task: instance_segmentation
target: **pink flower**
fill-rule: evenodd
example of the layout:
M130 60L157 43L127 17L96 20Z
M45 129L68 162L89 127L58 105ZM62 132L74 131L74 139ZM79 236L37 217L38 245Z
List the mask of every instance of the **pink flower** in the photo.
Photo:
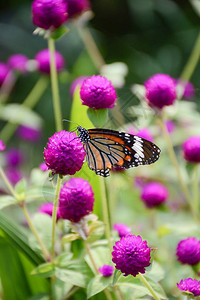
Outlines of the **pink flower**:
M185 160L189 162L196 163L200 163L200 136L193 136L189 138L188 138L183 145L183 152Z
M43 49L36 54L35 58L36 62L37 60L38 66L39 71L46 74L50 74L50 53L49 49ZM63 56L57 51L55 51L55 61L57 72L59 72L63 70L65 65L65 61Z

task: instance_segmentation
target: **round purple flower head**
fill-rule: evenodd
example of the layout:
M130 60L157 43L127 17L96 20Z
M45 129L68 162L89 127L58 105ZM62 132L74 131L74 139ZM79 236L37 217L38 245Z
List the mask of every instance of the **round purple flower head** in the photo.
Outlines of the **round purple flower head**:
M26 126L23 125L19 126L19 127L17 131L17 136L23 140L29 141L32 142L36 142L40 139L41 135L41 130L39 129L33 128Z
M176 253L177 256L179 261L183 264L195 265L200 262L200 241L198 240L194 237L190 237L186 239L179 242L177 246Z
M11 56L10 57L8 60L8 64L10 67L10 68L18 71L24 73L27 71L26 64L27 66L28 58L24 55L20 54L16 54Z
M5 79L9 79L10 68L5 63L1 63L0 61L0 87L2 86L5 80Z
M122 238L124 236L131 234L131 229L126 225L122 223L117 223L113 225L113 229L117 231L120 238Z
M40 170L44 172L48 170L48 168L45 162L42 162L39 166Z
M159 109L161 109L165 106L167 106L171 105L175 102L176 98L176 85L173 78L168 75L164 74L155 74L147 80L144 84L144 85L146 89L146 99L147 99L150 106L155 107Z
M178 282L177 285L178 289L184 292L187 292L193 294L193 296L200 296L200 281L196 280L198 279L186 278L188 279L181 280L179 284Z
M52 216L53 212L53 203L49 202L48 202L46 203L45 203L39 206L41 207L38 208L38 212L42 213L47 214L50 216ZM60 215L59 208L57 210L57 219L58 221L61 217Z
M165 123L166 128L168 132L169 133L173 133L176 127L174 122L171 120L167 120Z
M36 54L35 59L36 60L38 64L38 68L40 72L47 74L50 74L50 53L49 49L43 49ZM55 60L57 72L58 72L62 71L65 65L65 62L63 56L57 51L55 51Z
M69 181L65 182L62 188L61 189L59 199L59 209L61 216L63 219L67 219L73 222L78 222L85 216L91 213L93 209L94 199L94 194L92 188L87 180L85 180L81 178L71 178Z
M182 85L183 89L184 89L183 92L182 98L188 100L190 100L194 98L195 94L195 89L192 83L190 82L185 82L180 79L179 79L175 82L179 85Z
M24 159L24 155L23 154L19 149L15 148L10 148L12 149L7 150L6 155L6 159L7 165L12 166L16 166L22 163Z
M34 0L32 4L32 19L34 24L39 27L45 29L49 29L54 30L59 27L64 23L66 22L67 18L67 7L66 2L65 4L63 0Z
M47 147L44 151L44 157L47 167L53 171L58 174L65 175L73 175L80 170L83 164L85 153L83 146L79 139L77 137L75 133L68 132L64 130L56 133L51 137L49 138L49 142L47 143Z
M112 276L114 269L114 267L109 265L103 265L103 266L99 268L99 272L105 277L109 277Z
M196 163L200 163L200 136L193 136L189 138L188 138L183 145L183 151L185 160L189 162Z
M10 167L5 170L6 175L11 183L15 185L16 184L21 180L23 176L22 175L21 171L15 167Z
M117 97L115 90L110 81L106 78L102 76L98 75L93 75L93 76L86 79L83 83L80 90L80 94L81 100L83 105L87 105L88 107L96 109L107 108L113 108Z
M86 78L89 78L86 76L82 76L77 78L72 82L72 83L70 87L70 95L72 98L75 91L77 86L79 85L81 86L83 82Z
M3 141L4 140L0 140L0 151L4 151L6 147Z
M145 185L142 191L141 198L149 209L150 208L156 207L165 202L168 196L168 192L165 186L157 182L152 182Z
M153 142L154 140L154 139L149 129L144 127L145 128L143 128L138 131L133 127L131 127L128 132L129 133L133 135L136 135L140 137L150 141Z
M69 19L70 18L72 18L80 14L89 9L90 9L90 2L87 0L64 0L67 4L68 8L67 10Z
M126 236L121 238L121 240L116 242L114 246L113 247L114 251L112 253L112 260L116 265L115 267L127 276L130 275L136 276L139 272L141 273L145 273L145 267L148 267L150 264L150 258L151 260L150 254L151 250L148 246L146 241L142 241L142 238L138 235L139 236L132 235L128 235Z

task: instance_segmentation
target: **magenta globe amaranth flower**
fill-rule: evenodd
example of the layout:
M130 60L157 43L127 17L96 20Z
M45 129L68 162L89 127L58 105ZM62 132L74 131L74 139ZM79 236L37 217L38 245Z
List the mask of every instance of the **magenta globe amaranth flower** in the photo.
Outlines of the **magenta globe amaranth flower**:
M86 79L84 81L81 87L80 91L80 95L82 103L82 104L94 109L109 108L113 108L115 103L117 99L117 96L115 90L110 81L106 78L102 76L98 75L93 75L93 76Z
M136 276L139 273L145 273L145 268L149 266L151 257L150 255L151 249L148 247L147 242L142 240L141 236L129 235L126 236L121 238L121 240L116 242L113 248L112 256L112 260L116 265L115 267L127 276L130 275Z
M3 141L4 140L0 140L0 151L4 151L6 147Z
M109 265L103 265L103 266L99 268L99 272L105 277L109 277L113 275L114 267Z
M42 50L36 54L35 59L37 61L38 65L38 70L43 73L48 74L50 74L50 53L49 49L44 49ZM55 63L57 71L58 72L62 71L65 65L65 61L62 55L57 51L55 51Z
M152 182L147 184L143 187L143 189L141 195L141 199L142 199L147 207L150 208L156 207L163 203L167 200L168 196L168 192L165 186L157 182Z
M53 203L49 202L48 202L46 203L45 203L39 206L41 207L38 208L38 212L42 213L47 214L50 216L52 216L53 212ZM58 221L61 217L60 215L59 208L57 210L57 219Z
M5 172L7 177L11 183L15 185L16 184L23 178L23 176L21 172L18 168L14 167L11 166L11 167L6 168Z
M21 125L17 130L17 135L20 139L25 140L31 142L37 142L41 137L41 130L39 128L35 128L27 126Z
M67 8L68 16L70 18L71 18L75 17L80 14L89 9L90 9L90 2L87 0L65 0L63 1L67 3L68 10Z
M39 166L40 170L44 172L48 170L48 168L45 162L42 162Z
M34 24L39 27L47 30L48 29L54 30L62 25L62 24L66 22L67 18L67 7L66 2L65 4L63 0L34 0L32 4L32 19Z
M64 130L56 133L51 137L49 138L49 142L47 143L47 147L44 151L44 156L45 162L49 169L58 174L65 175L73 175L80 170L83 164L85 153L83 146L79 139L77 137L75 133L68 132Z
M9 79L10 69L8 65L4 63L1 63L0 61L0 87L3 85L4 81Z
M28 59L25 55L21 54L17 54L10 56L10 58L8 60L8 64L10 67L10 68L18 71L22 73L25 73L27 70L27 66L26 68L28 60Z
M200 241L198 240L194 237L190 237L186 239L180 241L177 246L176 253L178 260L183 264L195 265L200 262Z
M133 135L136 135L140 137L150 141L153 142L154 140L154 139L149 129L144 127L145 128L140 129L139 131L137 130L133 127L132 127L128 130L128 134L129 133Z
M73 222L78 222L85 216L91 213L93 209L94 199L94 194L92 188L87 180L85 180L81 178L71 178L69 181L65 182L63 186L60 191L59 202L59 209L61 216L63 219L67 219Z
M198 279L186 278L188 279L184 279L179 282L181 283L177 283L177 286L180 291L190 293L194 295L192 296L200 296L200 281L196 280Z
M200 163L200 136L193 136L189 138L188 138L183 145L183 152L185 160L189 162L196 163Z
M161 109L165 106L167 106L172 105L175 101L177 96L176 93L176 85L174 79L168 75L164 74L155 74L147 80L144 84L146 90L146 94L145 95L148 102L150 106L155 107L159 109Z
M10 148L12 149L8 149L6 153L6 161L7 165L12 166L16 166L20 164L24 161L24 155L22 151L17 148Z
M77 86L80 85L80 88L82 84L85 79L89 77L86 76L81 76L77 78L72 82L72 83L70 87L70 95L72 98Z
M122 223L117 223L113 225L113 229L117 231L120 238L122 238L122 237L130 234L131 233L131 229L126 225Z
M186 82L180 79L178 79L177 81L176 79L176 84L179 85L181 85L183 89L183 91L182 98L188 100L190 100L194 98L195 94L195 89L192 83L190 82Z

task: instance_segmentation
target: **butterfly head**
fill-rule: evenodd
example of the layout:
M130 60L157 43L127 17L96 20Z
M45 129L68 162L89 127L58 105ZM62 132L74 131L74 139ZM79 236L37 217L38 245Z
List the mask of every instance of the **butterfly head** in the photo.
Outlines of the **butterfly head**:
M83 126L78 126L77 130L78 132L79 137L81 141L81 142L86 143L91 140L90 139L90 138L88 130L82 127Z

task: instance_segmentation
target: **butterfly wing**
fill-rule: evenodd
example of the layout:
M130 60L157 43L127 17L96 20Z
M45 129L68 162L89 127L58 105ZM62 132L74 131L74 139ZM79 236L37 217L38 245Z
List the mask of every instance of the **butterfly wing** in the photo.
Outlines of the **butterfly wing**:
M100 129L89 129L88 132L91 139L86 143L84 143L87 161L90 169L94 170L97 174L105 177L109 176L109 170L114 166L119 166L125 168L136 167L140 165L149 164L153 163L159 158L160 150L156 145L149 141L144 139L137 136L126 133L107 129Z

